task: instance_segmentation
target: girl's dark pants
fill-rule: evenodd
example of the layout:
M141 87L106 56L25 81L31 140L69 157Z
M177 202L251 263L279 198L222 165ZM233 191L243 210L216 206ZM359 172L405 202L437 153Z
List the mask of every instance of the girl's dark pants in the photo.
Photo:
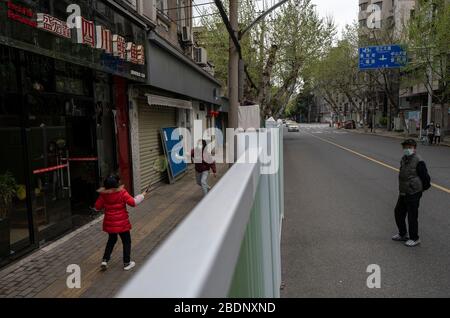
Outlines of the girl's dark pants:
M118 233L120 234L114 233L109 233L109 238L106 246L105 251L103 258L104 261L108 262L110 259L113 250L116 243L118 239L118 235L120 236L123 246L123 260L124 264L126 264L130 263L131 245L131 238L130 231L126 231L128 232Z

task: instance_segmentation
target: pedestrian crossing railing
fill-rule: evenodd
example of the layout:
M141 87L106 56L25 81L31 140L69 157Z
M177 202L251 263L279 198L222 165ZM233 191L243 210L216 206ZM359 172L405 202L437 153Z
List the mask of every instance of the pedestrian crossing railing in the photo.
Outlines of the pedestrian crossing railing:
M130 281L122 288L117 297L195 298L200 297L238 297L267 298L280 297L281 273L281 261L280 244L284 205L283 192L283 126L274 122L266 122L266 129L255 132L240 133L237 137L237 148L240 155L237 161L207 195L140 268ZM257 138L259 143L256 147L247 141L252 138ZM256 160L244 160L244 158L253 158Z

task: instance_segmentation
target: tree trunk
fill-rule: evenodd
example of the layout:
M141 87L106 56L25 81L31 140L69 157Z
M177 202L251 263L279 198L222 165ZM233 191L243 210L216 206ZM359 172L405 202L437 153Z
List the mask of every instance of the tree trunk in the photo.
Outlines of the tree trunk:
M267 103L268 101L268 91L272 85L270 83L273 67L275 63L276 55L278 48L276 45L272 45L269 51L269 55L260 81L258 97L257 99L262 111L264 115L267 115L268 107Z

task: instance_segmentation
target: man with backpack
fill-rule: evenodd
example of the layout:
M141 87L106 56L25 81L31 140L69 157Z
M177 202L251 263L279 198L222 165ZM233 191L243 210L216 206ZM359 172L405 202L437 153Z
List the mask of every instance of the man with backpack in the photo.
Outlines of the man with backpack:
M431 186L431 179L428 173L426 165L419 155L416 154L417 144L415 140L411 139L407 139L402 143L404 154L401 160L401 165L399 175L399 196L397 204L395 208L395 218L399 233L392 237L392 241L404 241L406 246L411 247L421 244L418 233L418 210L423 191L428 190ZM409 237L406 225L406 217L408 217Z

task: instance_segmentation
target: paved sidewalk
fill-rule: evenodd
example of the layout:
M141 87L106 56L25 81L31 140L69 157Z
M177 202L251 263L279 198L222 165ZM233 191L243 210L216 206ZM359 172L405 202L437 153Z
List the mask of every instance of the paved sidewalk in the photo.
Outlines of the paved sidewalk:
M405 139L405 132L388 131L385 129L377 128L374 133L369 130L366 133L363 128L359 128L354 130L349 130L349 131L357 133L365 134L370 135L375 135L393 138L400 139ZM450 147L450 142L448 141L449 137L445 138L448 140L444 141L441 141L440 145ZM415 139L418 137L410 137Z
M138 207L134 209L129 209L132 226L132 259L136 261L136 268L129 272L123 271L122 254L122 246L120 239L116 245L107 272L100 272L99 267L107 240L107 234L102 231L102 217L101 217L0 271L0 298L45 297L114 297L120 288L139 268L144 261L155 249L158 245L171 231L196 205L203 197L201 189L195 182L194 172L192 168L183 178L173 185L165 184L158 188ZM67 289L66 281L70 273L66 273L67 265L76 264L81 267L81 289ZM214 185L227 170L227 165L218 165L218 178L209 177L210 184Z

